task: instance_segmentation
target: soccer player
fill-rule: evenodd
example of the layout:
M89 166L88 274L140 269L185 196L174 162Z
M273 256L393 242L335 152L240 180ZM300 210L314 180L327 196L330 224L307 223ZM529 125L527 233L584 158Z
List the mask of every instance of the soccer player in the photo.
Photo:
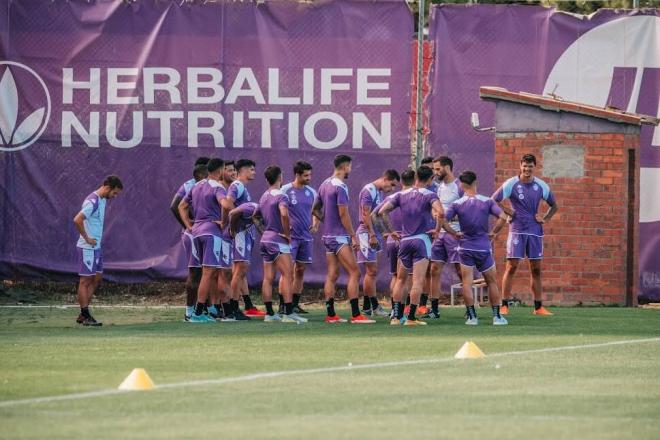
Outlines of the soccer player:
M221 268L218 278L218 289L217 287L218 296L217 300L223 303L218 309L218 315L222 318L222 322L235 321L238 315L239 320L244 320L245 316L238 308L238 300L240 297L240 293L248 294L247 283L246 279L244 283L243 288L232 297L231 287L232 268ZM235 161L229 160L225 162L221 184L227 192L232 182L236 179ZM233 238L231 234L229 224L222 224L222 239L233 243ZM240 313L234 314L234 309L239 310ZM223 210L223 216L225 215Z
M303 289L304 274L307 266L313 262L313 238L312 234L317 232L319 227L319 220L313 216L312 212L317 195L316 191L310 186L312 174L312 165L304 161L297 161L293 166L294 180L283 186L282 191L289 197L289 205L288 209L291 226L291 256L295 264L292 286L293 296L293 309L295 313L300 314L308 313L299 304ZM281 293L279 314L284 313L284 302ZM280 292L282 292L283 286L280 281Z
M552 218L557 211L558 207L554 196L546 182L534 176L534 172L536 165L536 157L531 154L527 154L522 157L520 164L520 175L510 178L491 196L507 214L512 217L510 224L507 245L507 261L502 285L503 300L502 305L504 314L508 313L508 306L515 272L521 259L528 258L531 277L530 282L534 300L534 315L553 315L542 304L541 262L543 257L543 224ZM539 214L538 211L541 200L545 201L550 207L545 214ZM509 199L510 207L503 205L504 199Z
M421 315L425 315L428 313L427 304L429 296L429 293L432 289L432 282L431 267L430 264L425 279L424 288L420 297L420 303L418 311ZM435 158L432 156L427 156L421 159L420 164L428 167L434 170L434 175L427 188L438 195L439 183L439 176L435 172L433 165ZM408 297L407 301L411 299ZM407 305L409 305L408 301Z
M376 322L367 318L360 313L358 296L360 271L356 261L354 251L359 250L359 244L353 228L348 207L349 198L348 187L345 182L351 171L351 157L339 154L334 159L334 173L320 185L313 212L315 216L323 223L323 234L322 238L326 251L326 258L328 269L324 286L327 314L325 323L336 323L347 322L336 314L334 304L335 285L339 275L339 266L343 267L348 273L347 294L350 302L352 315L350 322L354 324L371 324Z
M214 158L207 163L208 177L196 183L179 205L179 212L187 230L192 233L197 254L201 260L202 272L197 294L195 309L189 320L194 323L215 322L215 317L203 314L205 304L209 298L215 296L218 283L218 272L220 268L228 268L231 264L231 243L223 238L219 224L221 217L221 204L226 195L225 189L220 183L224 170L224 163L222 159ZM189 214L191 205L194 216L194 223L191 219ZM218 312L216 306L214 310L216 316Z
M249 295L249 292L245 292L245 285L247 278L247 272L249 267L254 240L254 228L251 227L243 231L238 232L234 238L233 259L233 270L230 289L233 295L242 290L245 307L245 315L249 317L263 317L265 313L257 309L253 304ZM251 201L251 197L246 185L255 178L255 162L249 159L241 159L235 162L237 177L230 185L225 199L223 203L223 208L227 213L240 205Z
M207 165L209 158L205 157L201 157L196 160L193 171L193 178L183 183L176 192L170 205L170 209L176 219L182 227L182 234L181 239L185 254L188 267L188 274L185 283L185 290L187 295L184 319L186 322L194 311L194 307L197 295L197 290L201 274L201 263L197 254L194 248L194 242L192 234L187 231L185 225L180 217L178 207L181 201L198 181L207 178L208 174Z
M289 211L290 201L287 195L281 190L282 178L282 173L280 168L276 166L268 166L264 174L269 185L268 190L260 197L258 214L261 219L263 231L260 244L260 249L264 264L262 290L263 300L267 310L264 318L266 322L280 321L286 323L304 323L308 320L294 313L292 299L292 288L293 262L291 256L291 229ZM285 313L281 316L273 311L272 288L276 270L281 274L281 292L285 305Z
M431 255L431 285L430 289L431 303L431 309L425 317L432 319L439 319L439 300L441 292L441 275L445 264L454 264L460 278L460 267L458 253L458 242L455 237L443 230L433 243ZM463 192L459 180L453 175L453 161L448 156L441 156L434 159L433 164L434 173L438 181L438 188L437 193L441 203L445 212L453 202L463 197ZM460 225L455 221L450 223L452 228L456 231L460 231ZM422 304L425 304L422 298Z
M426 325L423 321L417 319L416 313L426 276L431 254L431 237L437 234L443 226L449 233L456 233L450 227L445 225L442 206L436 194L427 188L433 177L433 170L426 166L420 166L416 171L417 179L414 187L396 194L380 208L379 214L383 219L385 226L395 240L400 240L400 246L398 255L400 262L397 271L397 278L394 288L394 312L391 321L391 325L398 325L402 323L403 314L402 301L405 284L409 273L412 272L412 287L410 291L410 305L407 318L402 324L409 326ZM393 231L388 213L396 208L400 208L402 221L402 234ZM434 230L429 230L429 224L437 223ZM436 218L437 222L432 221Z
M359 194L359 208L360 222L356 231L360 247L357 253L357 264L364 264L365 272L363 283L364 299L363 310L367 315L378 316L390 316L379 303L376 292L376 279L378 271L378 253L382 251L382 236L373 226L371 216L372 212L384 199L385 195L393 191L400 180L398 172L393 169L387 169L379 178L363 187Z
M447 221L458 217L462 235L459 240L459 256L462 274L463 297L466 305L467 315L466 325L478 325L478 319L474 305L474 300L472 295L473 273L475 268L482 274L487 284L489 300L492 307L493 325L508 325L507 320L500 314L500 303L501 299L496 280L496 268L492 253L491 242L504 225L507 217L500 207L491 199L477 193L477 175L471 171L464 171L459 177L464 194L461 198L451 204L445 214ZM489 232L489 219L491 215L498 219L491 232Z
M118 176L110 175L104 179L103 183L98 189L87 196L83 202L81 211L74 217L73 221L80 235L77 244L80 280L78 290L78 300L80 308L80 313L76 322L85 326L101 326L102 323L94 319L89 310L89 305L92 297L102 280L103 266L103 255L101 246L105 215L106 201L118 196L123 188L123 184Z

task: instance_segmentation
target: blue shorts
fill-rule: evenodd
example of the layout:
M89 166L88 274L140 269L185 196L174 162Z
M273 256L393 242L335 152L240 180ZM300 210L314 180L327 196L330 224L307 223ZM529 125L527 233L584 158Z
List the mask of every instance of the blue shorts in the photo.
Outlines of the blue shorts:
M292 239L290 244L292 258L295 262L307 264L311 264L313 256L313 240L304 240Z
M350 245L350 237L346 236L323 236L322 240L326 249L326 254L336 254L345 246Z
M197 268L201 267L201 260L194 243L194 238L192 234L186 231L183 231L181 239L183 245L187 263L189 267Z
M233 262L247 262L249 263L251 259L252 249L254 245L254 239L249 231L245 230L237 233L233 241Z
M479 251L464 249L459 249L460 264L464 266L476 268L479 272L484 273L491 269L495 268L495 262L491 251Z
M194 238L195 248L201 260L201 265L204 267L209 267L225 269L231 268L232 259L231 242L222 239L221 237L213 235L202 235Z
M79 267L78 275L87 277L90 276L94 276L103 272L103 256L101 248L97 249L89 249L77 248Z
M265 263L273 263L280 255L285 254L291 254L291 249L290 245L281 243L270 242L266 242L262 241L260 244L260 251L262 256Z
M417 235L401 238L398 256L403 266L410 271L416 263L424 259L430 259L431 253L431 242L430 238L426 233Z
M529 259L543 259L543 237L535 235L525 234L510 232L507 241L507 259L522 259L526 257Z

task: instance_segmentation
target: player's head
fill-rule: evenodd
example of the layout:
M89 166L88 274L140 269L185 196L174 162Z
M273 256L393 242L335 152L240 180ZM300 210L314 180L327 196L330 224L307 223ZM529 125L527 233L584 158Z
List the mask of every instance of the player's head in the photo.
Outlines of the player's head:
M381 177L382 183L382 190L386 192L390 192L394 190L399 182L400 182L400 178L399 174L396 170L392 169L388 169L383 172Z
M335 172L341 174L344 178L348 178L352 168L352 158L347 155L340 154L335 156L334 160L334 164Z
M530 177L533 175L536 165L536 157L531 154L526 154L521 157L520 167L521 175L524 177Z
M427 156L423 158L422 158L420 162L420 165L425 165L429 167L432 167L432 165L434 158L431 156Z
M265 168L264 175L268 183L268 184L272 186L278 184L281 186L282 180L282 173L281 168L277 166L272 165Z
M197 182L208 177L208 171L207 164L199 164L194 167L193 173L193 177L196 182Z
M222 178L224 170L224 161L219 158L211 158L208 162L206 166L208 171L208 178L219 181Z
M224 165L223 180L226 184L230 184L232 182L236 179L236 173L235 162L232 160L228 160L230 161L225 161Z
M402 186L405 188L409 188L413 186L415 181L416 176L415 172L412 168L408 168L401 173Z
M108 175L104 180L102 185L101 196L108 199L112 199L116 197L123 189L123 185L119 177L115 175Z
M436 176L440 179L444 179L449 173L453 172L453 163L452 159L447 156L438 156L433 161L433 169Z
M240 180L253 180L255 176L256 171L255 170L256 163L249 159L240 159L235 162L235 166L237 174L237 178Z
M417 177L417 181L420 186L427 186L431 181L433 177L433 170L429 167L425 165L421 165L423 166L418 167L416 173Z
M312 166L310 163L303 161L297 161L294 165L293 170L295 179L298 184L305 185L309 185L311 181L312 170Z
M468 170L461 173L459 177L459 181L461 182L463 188L466 189L476 188L477 177L476 173L473 172Z
M207 165L208 161L209 163L210 158L206 157L199 157L195 162L194 166L196 167L199 165Z

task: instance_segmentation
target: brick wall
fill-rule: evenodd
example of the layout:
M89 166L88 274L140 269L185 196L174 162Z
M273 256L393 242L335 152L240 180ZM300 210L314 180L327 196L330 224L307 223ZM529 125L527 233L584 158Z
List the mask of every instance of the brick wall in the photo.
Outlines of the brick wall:
M639 136L615 133L579 134L563 133L498 133L496 137L496 188L507 179L518 174L521 155L529 153L534 154L538 160L536 175L548 183L557 200L559 211L545 227L543 275L545 301L551 304L595 304L626 303L626 288L632 289L634 302L637 297L637 249L633 247L632 255L628 255L627 227L630 221L633 228L634 246L638 246L638 196L632 199L634 216L629 219L628 180L628 155L631 148L635 159L633 181L636 195L639 187ZM548 177L543 174L543 148L551 145L569 148L584 148L584 175L580 177ZM512 294L528 303L532 301L527 262L519 264ZM500 281L505 267L507 229L497 237L494 247ZM626 273L632 269L632 285L628 288ZM545 212L549 207L543 202L539 212ZM628 258L632 258L632 267L627 266Z

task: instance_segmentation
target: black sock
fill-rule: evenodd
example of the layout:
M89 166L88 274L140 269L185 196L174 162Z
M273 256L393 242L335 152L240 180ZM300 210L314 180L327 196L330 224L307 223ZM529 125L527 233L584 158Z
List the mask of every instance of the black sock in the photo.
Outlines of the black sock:
M394 309L395 303L394 299L392 297L390 301L391 303L391 308Z
M399 310L401 303L399 302L394 302L394 300L392 300L392 319L397 318L395 319L399 319Z
M469 319L476 318L477 318L476 311L474 305L470 305L472 306L466 306L466 308L468 316Z
M508 299L502 299L502 303L500 304L503 306L507 306L508 308L509 302L510 300Z
M216 309L216 313L220 314L222 311L223 310L221 304L213 304L213 305Z
M230 301L230 305L232 312L233 313L239 311L239 304L238 300L231 299Z
M535 310L539 310L542 306L542 301L540 301L534 300L534 306Z
M500 307L499 305L495 305L491 307L493 308L492 309L493 317L499 318L501 317L500 312Z
M226 317L232 314L233 311L230 303L223 303L222 306L224 313L224 314Z
M431 300L431 307L433 313L439 314L439 299L434 299L436 298L432 299Z
M327 316L332 317L333 317L336 315L334 307L334 298L331 298L327 300L326 301Z
M355 317L360 315L359 301L358 298L353 298L355 299L350 299L351 310L352 312L352 316Z
M195 306L195 315L199 316L203 314L205 306L205 304L203 303L197 302Z
M405 301L406 306L410 305L410 296L408 295L406 299L406 303Z
M365 310L370 310L371 308L371 303L369 297L365 294L363 298L363 304L362 309Z
M285 314L287 315L291 315L293 312L293 304L291 303L285 303Z
M418 305L426 307L429 296L427 293L421 293L420 304Z
M254 306L249 295L243 295L242 297L244 301L245 306L245 310L254 308Z
M299 293L295 293L297 294L293 294L293 306L295 307L299 307L300 300L301 298L301 294Z
M264 302L266 309L267 314L270 316L274 316L273 304L272 301L268 301Z
M414 304L411 304L409 309L408 318L410 320L415 320L415 314L418 306Z
M403 314L404 310L403 304L400 302L396 302L395 304L396 312L397 312L395 316L399 320L403 318Z
M279 301L279 305L283 305L284 303L284 299L282 294L279 294L278 297Z
M204 314L208 314L208 305L205 303L203 303L203 312Z
M80 313L83 317L88 318L91 316L88 307L81 307L81 311Z
M376 310L379 306L379 304L377 296L372 296L374 297L370 297L371 306L372 310Z

